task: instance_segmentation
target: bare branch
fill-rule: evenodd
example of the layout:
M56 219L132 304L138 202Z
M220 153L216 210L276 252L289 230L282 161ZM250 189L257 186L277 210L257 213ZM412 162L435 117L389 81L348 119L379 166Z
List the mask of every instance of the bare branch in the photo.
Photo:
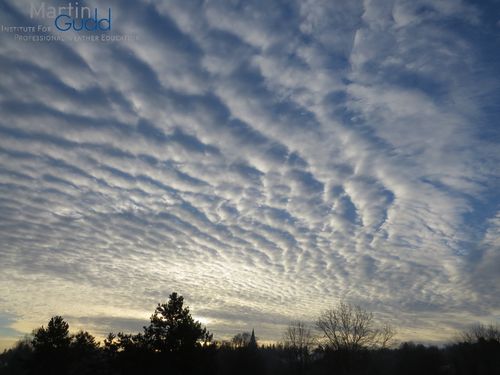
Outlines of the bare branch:
M390 325L385 325L381 327L377 327L374 321L373 314L363 309L359 306L346 303L342 301L335 307L325 311L321 314L316 323L316 327L322 334L327 343L327 346L334 350L357 350L363 348L368 348L387 347L391 342L395 334L395 330Z

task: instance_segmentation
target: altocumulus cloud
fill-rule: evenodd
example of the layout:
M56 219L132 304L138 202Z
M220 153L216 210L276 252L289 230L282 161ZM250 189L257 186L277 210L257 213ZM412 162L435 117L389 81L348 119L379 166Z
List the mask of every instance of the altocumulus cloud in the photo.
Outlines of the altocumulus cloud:
M107 43L79 42L32 43L16 41L10 33L0 34L0 321L4 337L29 331L55 314L65 315L74 328L87 326L100 335L109 330L138 330L157 304L175 290L184 295L192 310L220 339L255 326L261 339L279 339L286 321L299 318L309 320L341 298L362 305L399 326L401 339L444 340L464 324L500 318L499 169L498 132L499 70L497 6L459 1L173 1L109 1L105 4L113 9L113 28L120 34L134 33L139 40ZM29 1L2 1L0 23L4 25L32 24Z

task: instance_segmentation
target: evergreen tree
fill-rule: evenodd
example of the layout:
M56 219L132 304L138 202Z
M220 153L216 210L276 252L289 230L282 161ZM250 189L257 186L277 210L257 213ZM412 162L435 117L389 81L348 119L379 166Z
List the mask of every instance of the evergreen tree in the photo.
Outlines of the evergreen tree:
M213 336L203 327L200 322L194 320L191 315L188 307L183 307L183 297L174 292L170 295L168 303L159 304L150 319L150 325L145 328L144 338L147 345L156 352L173 353L190 351L204 343L209 343Z
M34 336L32 342L35 354L36 364L36 372L46 374L62 374L66 373L69 362L69 350L71 339L69 332L69 324L60 316L55 316L50 319L46 329L43 326L33 332Z
M34 336L32 343L35 351L40 352L44 351L65 350L69 347L71 340L69 333L69 326L60 315L50 318L47 328L43 326L34 331Z

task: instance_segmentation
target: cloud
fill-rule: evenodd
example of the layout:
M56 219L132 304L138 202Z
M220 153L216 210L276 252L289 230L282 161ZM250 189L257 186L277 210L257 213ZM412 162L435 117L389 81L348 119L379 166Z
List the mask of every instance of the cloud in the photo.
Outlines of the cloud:
M0 224L2 272L0 310L13 313L18 331L28 332L57 313L69 317L76 327L87 327L100 335L113 330L135 330L173 290L183 294L194 315L202 317L216 337L228 337L255 326L261 339L280 339L283 325L296 317L313 321L319 312L341 299L359 303L402 328L403 339L443 340L464 322L497 319L500 309L495 282L498 278L498 133L494 127L498 89L498 63L488 57L489 42L479 42L471 31L490 32L483 8L458 1L445 1L261 2L149 2L111 1L117 33L137 35L137 40L105 43L79 42L29 43L15 40L9 32L0 34ZM28 1L3 2L0 23L7 25L31 24Z

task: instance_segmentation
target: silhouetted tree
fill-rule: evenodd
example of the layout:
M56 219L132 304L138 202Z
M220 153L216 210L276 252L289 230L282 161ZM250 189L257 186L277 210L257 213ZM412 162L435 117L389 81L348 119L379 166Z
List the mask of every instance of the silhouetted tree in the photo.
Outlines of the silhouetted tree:
M461 333L458 341L444 348L405 343L397 349L386 348L395 334L391 327L377 325L373 319L373 315L357 306L341 303L336 307L323 313L317 321L317 327L323 334L325 344L313 349L314 339L310 329L302 322L291 322L284 333L284 343L258 347L254 330L235 335L232 341L217 345L211 343L212 337L201 324L193 319L181 296L172 293L167 303L158 305L143 333L133 334L121 333L107 335L102 347L89 332L82 330L70 336L68 323L60 316L52 317L47 325L34 330L32 338L19 342L15 347L0 354L0 375L155 375L159 374L178 375L255 375L331 374L342 375L421 375L500 375L500 335L498 326L475 325Z
M415 375L425 374L428 375L435 375L443 373L443 361L442 354L436 346L429 346L427 347L421 344L415 344L411 342L406 342L401 344L396 356L396 372L400 374Z
M147 344L143 334L127 334L120 331L117 335L111 334L106 338L105 347L105 352L111 368L115 369L121 374L152 374L158 365L152 355L155 354Z
M224 346L220 353L219 360L219 368L222 369L222 373L234 374L237 373L242 375L261 374L265 372L262 358L258 349L257 340L254 330L251 332L244 332L236 334L232 339L230 346Z
M202 326L200 322L194 320L191 315L188 307L183 307L183 297L174 292L170 295L168 303L159 304L150 319L150 325L144 328L144 339L149 347L158 352L174 353L184 351L190 351L198 346L208 344L212 339L212 335Z
M243 332L235 335L231 340L231 344L232 344L234 348L243 348L248 346L250 342L252 336L250 332Z
M500 374L500 331L498 326L477 324L460 333L458 342L448 347L446 351L453 370L454 374L459 375L473 374L478 375L495 375Z
M35 351L39 352L59 350L64 350L68 349L71 341L71 338L69 334L69 326L60 315L51 318L46 328L43 326L33 332L34 336L32 342Z
M95 337L86 331L81 330L76 334L71 336L70 347L73 350L79 353L85 354L92 353L98 350L100 345L96 340Z
M299 321L291 321L285 331L283 336L284 340L283 343L285 348L290 348L304 352L309 352L312 348L315 343L315 339L312 333L310 328L303 322Z
M385 347L389 345L395 333L388 324L378 328L375 324L372 313L367 311L356 305L341 302L335 307L325 311L321 314L316 323L316 327L323 335L328 348L334 350L343 350L352 351L364 348L368 348Z
M300 321L294 321L289 324L284 333L284 340L283 344L285 350L288 355L288 359L295 372L300 374L304 372L307 364L309 360L310 352L314 345L315 341L310 329L306 325L306 324Z
M17 342L13 348L4 351L0 356L0 375L26 375L30 374L33 363L33 353L32 338L26 337Z
M121 332L119 332L116 337L116 344L119 351L128 352L141 350L146 349L147 345L146 339L143 334L137 333L139 334L128 334Z
M119 345L116 339L117 336L113 333L109 333L104 340L103 345L103 349L104 351L109 357L114 358L116 355L119 349Z
M207 330L199 321L195 321L191 315L188 307L184 307L184 301L183 297L174 292L169 297L169 302L158 305L150 319L150 325L144 328L144 334L141 339L146 349L156 355L152 357L153 366L158 368L167 363L171 368L171 373L192 373L197 367L204 366L207 370L210 366L210 362L209 355L212 336Z
M485 341L495 341L500 343L500 329L497 324L495 327L491 324L487 326L482 324L477 324L472 326L460 333L458 341L471 344L476 343L482 340Z
M69 350L71 339L69 332L69 324L60 316L53 316L50 320L46 328L43 326L33 332L33 338L32 343L34 350L36 362L36 372L47 374L63 374L67 372L68 365L70 361L69 354Z
M86 331L82 330L71 336L70 348L71 362L69 366L69 373L72 375L93 375L106 373L105 368L101 354L99 351L101 345L96 341L95 337Z

